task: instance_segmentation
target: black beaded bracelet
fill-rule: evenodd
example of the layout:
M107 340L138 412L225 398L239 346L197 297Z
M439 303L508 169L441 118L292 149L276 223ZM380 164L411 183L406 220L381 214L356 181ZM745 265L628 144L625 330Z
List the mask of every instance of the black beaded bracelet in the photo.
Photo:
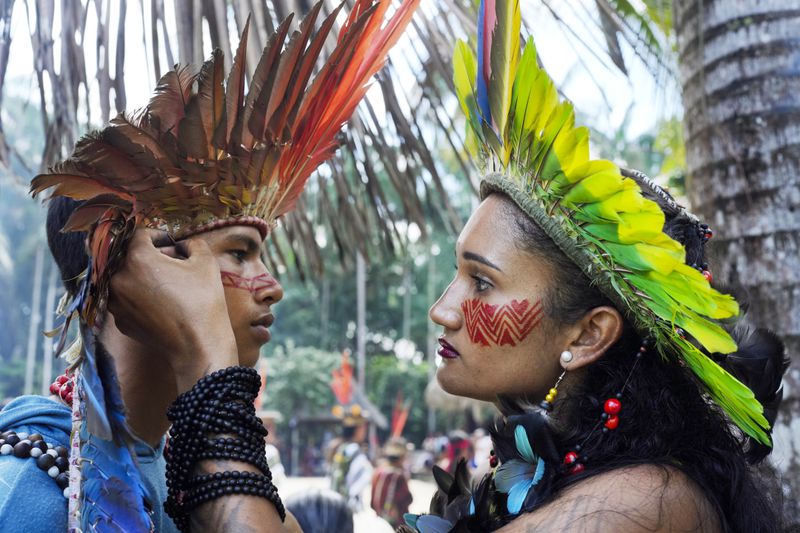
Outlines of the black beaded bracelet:
M253 368L231 367L203 377L188 391L180 395L170 407L167 414L172 425L169 431L169 443L165 453L167 464L166 474L168 493L165 509L181 531L189 531L189 513L197 506L219 497L235 494L253 495L270 499L283 521L286 512L272 481L272 476L266 462L264 439L267 433L260 419L256 416L253 401L260 388L260 377ZM210 474L192 475L200 460L225 459L250 464L261 472L246 472L232 471Z

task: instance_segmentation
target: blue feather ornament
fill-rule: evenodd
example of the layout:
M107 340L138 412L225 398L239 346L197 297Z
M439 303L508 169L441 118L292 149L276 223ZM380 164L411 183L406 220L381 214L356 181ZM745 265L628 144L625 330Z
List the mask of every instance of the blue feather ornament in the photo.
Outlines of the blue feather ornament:
M479 8L478 29L477 66L477 102L483 119L487 124L491 125L492 121L488 90L488 80L485 74L487 49L490 50L492 37L491 30L487 36L485 25L486 13L486 0L481 0Z
M133 447L134 438L127 424L119 385L111 358L98 348L94 334L88 326L82 323L81 332L84 348L77 385L81 405L80 454L79 463L81 471L80 518L82 531L113 532L130 532L153 531L154 527L149 510L149 500L136 463Z

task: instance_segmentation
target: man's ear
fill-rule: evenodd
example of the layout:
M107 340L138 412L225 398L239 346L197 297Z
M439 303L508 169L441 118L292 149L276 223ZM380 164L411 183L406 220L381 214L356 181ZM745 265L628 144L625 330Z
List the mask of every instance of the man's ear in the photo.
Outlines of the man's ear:
M573 354L572 360L565 364L562 360L562 366L567 370L575 370L593 363L603 355L620 337L622 333L624 320L619 311L612 306L599 306L588 311L574 327L573 339L567 349Z

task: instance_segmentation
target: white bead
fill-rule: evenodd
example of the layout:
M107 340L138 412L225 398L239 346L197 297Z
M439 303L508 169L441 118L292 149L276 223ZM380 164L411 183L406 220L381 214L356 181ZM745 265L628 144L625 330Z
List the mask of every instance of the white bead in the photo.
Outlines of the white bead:
M68 486L66 487L65 487L62 493L64 497L68 499L69 497L69 486Z
M43 453L39 448L34 447L34 448L31 449L30 454L31 457L36 458L40 457Z
M560 358L562 363L568 363L572 361L573 359L573 355L570 351L566 350L561 353L561 354Z
M55 478L59 475L60 471L58 467L54 465L55 466L50 467L47 472L48 474L51 478Z
M5 455L10 455L13 451L13 447L9 444L3 444L0 448L0 454Z
M47 448L50 449L54 448L54 446L50 443L46 443Z
M20 432L16 434L18 436L20 440L25 440L29 436L27 433L23 432Z
M54 449L50 448L52 449L48 449L46 453L54 458L56 458L58 457L58 453Z

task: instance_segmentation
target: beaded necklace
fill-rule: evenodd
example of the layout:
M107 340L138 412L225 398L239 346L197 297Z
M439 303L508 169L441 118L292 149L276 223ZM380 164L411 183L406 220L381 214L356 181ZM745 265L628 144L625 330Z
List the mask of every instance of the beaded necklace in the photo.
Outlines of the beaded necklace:
M38 467L47 473L49 477L53 478L66 499L69 495L69 472L68 449L63 446L55 446L45 441L42 435L37 433L31 434L13 431L0 432L0 454L5 456L12 455L20 459L30 458L35 460ZM72 405L74 382L73 376L68 372L58 377L50 386L50 392L69 407Z

